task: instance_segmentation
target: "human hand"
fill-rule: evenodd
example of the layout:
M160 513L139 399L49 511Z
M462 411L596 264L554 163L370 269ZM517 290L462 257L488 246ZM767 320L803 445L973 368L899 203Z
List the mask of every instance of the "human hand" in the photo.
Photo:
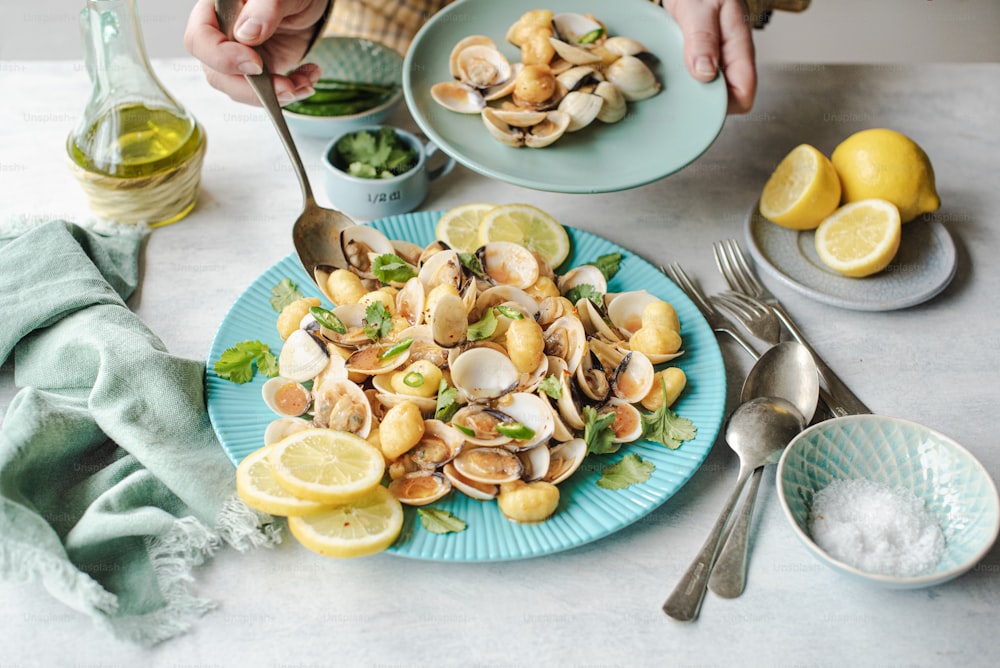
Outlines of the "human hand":
M279 103L283 105L312 95L314 86L321 74L318 66L311 64L298 65L311 41L328 0L247 0L239 15L234 28L235 41L230 40L220 31L213 0L198 0L190 14L184 37L185 49L202 62L208 83L238 102L260 105L259 101L243 75L262 73L262 56L272 74L272 80ZM260 54L252 47L260 47Z
M694 78L700 81L712 81L721 69L724 73L728 90L728 113L744 113L750 110L754 101L757 81L754 48L750 27L747 20L745 3L741 0L663 0L662 4L678 23L684 36L684 56L687 69Z

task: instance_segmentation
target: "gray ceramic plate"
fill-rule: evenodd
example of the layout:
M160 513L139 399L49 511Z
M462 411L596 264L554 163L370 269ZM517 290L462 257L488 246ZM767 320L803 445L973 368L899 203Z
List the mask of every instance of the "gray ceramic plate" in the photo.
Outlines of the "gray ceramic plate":
M724 80L720 77L709 83L699 83L686 72L683 57L683 38L679 27L665 10L650 2L631 2L626 9L619 0L552 0L540 3L535 0L461 0L438 12L416 35L406 55L403 71L404 93L409 110L422 131L444 151L465 166L488 177L538 190L571 193L592 193L624 190L650 183L678 171L696 159L714 142L726 118L727 94ZM518 51L504 39L507 29L526 11L541 8L558 12L587 11L606 23L609 33L639 39L659 60L654 70L664 85L660 93L646 100L630 103L627 117L616 124L598 124L570 134L544 149L511 148L489 136L479 115L453 113L434 102L429 93L432 84L451 79L448 62L451 49L461 39L474 33L489 36L509 59L519 60Z
M947 230L932 214L923 216L904 225L900 248L892 263L879 274L863 278L845 277L826 267L818 257L814 244L814 232L789 230L770 222L760 214L756 202L747 218L745 232L750 251L757 264L769 275L795 290L819 301L848 309L874 311L901 309L927 301L941 292L954 276L957 262L955 246Z

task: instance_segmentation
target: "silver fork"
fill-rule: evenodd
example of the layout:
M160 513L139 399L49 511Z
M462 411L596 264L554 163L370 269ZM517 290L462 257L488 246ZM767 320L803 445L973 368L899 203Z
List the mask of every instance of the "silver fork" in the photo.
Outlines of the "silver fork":
M761 355L750 341L734 326L732 321L723 314L718 311L711 301L683 269L678 263L671 263L665 267L661 266L660 270L670 278L693 302L705 318L711 328L716 332L725 333L742 346L755 361Z
M743 293L756 298L768 306L774 313L791 336L809 350L817 366L821 380L825 383L827 391L824 401L834 416L871 413L871 411L846 385L811 346L793 320L777 299L760 281L750 267L737 242L731 239L713 243L713 249L718 267L733 291Z

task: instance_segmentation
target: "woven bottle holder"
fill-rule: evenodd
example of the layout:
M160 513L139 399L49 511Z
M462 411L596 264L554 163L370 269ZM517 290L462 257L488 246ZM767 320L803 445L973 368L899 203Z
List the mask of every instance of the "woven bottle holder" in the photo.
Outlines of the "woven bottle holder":
M169 224L183 218L194 206L199 191L201 170L207 143L204 138L196 152L180 165L172 170L146 177L119 178L88 171L69 158L70 168L86 194L91 209L96 215L105 220L131 224L145 223L152 227Z

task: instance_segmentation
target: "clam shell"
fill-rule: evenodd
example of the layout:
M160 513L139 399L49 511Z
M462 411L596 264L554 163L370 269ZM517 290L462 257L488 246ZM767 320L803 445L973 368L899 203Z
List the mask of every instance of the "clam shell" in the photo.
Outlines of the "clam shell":
M266 405L275 413L284 417L297 417L306 413L311 404L311 395L309 390L299 382L279 376L267 380L261 388L262 397Z
M299 382L310 380L323 371L329 362L330 357L325 344L307 331L302 329L297 329L289 335L282 347L278 360L279 374L285 378Z
M555 484L562 482L572 475L582 464L587 454L587 446L585 440L577 438L554 445L550 449L550 464L548 470L542 479Z
M388 490L403 504L414 506L423 506L443 498L451 489L451 482L440 473L429 471L417 471L402 476L391 481L388 486Z
M520 478L524 470L524 465L516 454L502 447L478 447L464 449L452 462L456 471L464 477L475 482L487 484L501 484L505 482L512 482Z
M451 375L454 386L468 399L476 401L495 399L512 391L518 386L519 374L513 363L503 351L488 347L474 347L463 351L451 360Z

